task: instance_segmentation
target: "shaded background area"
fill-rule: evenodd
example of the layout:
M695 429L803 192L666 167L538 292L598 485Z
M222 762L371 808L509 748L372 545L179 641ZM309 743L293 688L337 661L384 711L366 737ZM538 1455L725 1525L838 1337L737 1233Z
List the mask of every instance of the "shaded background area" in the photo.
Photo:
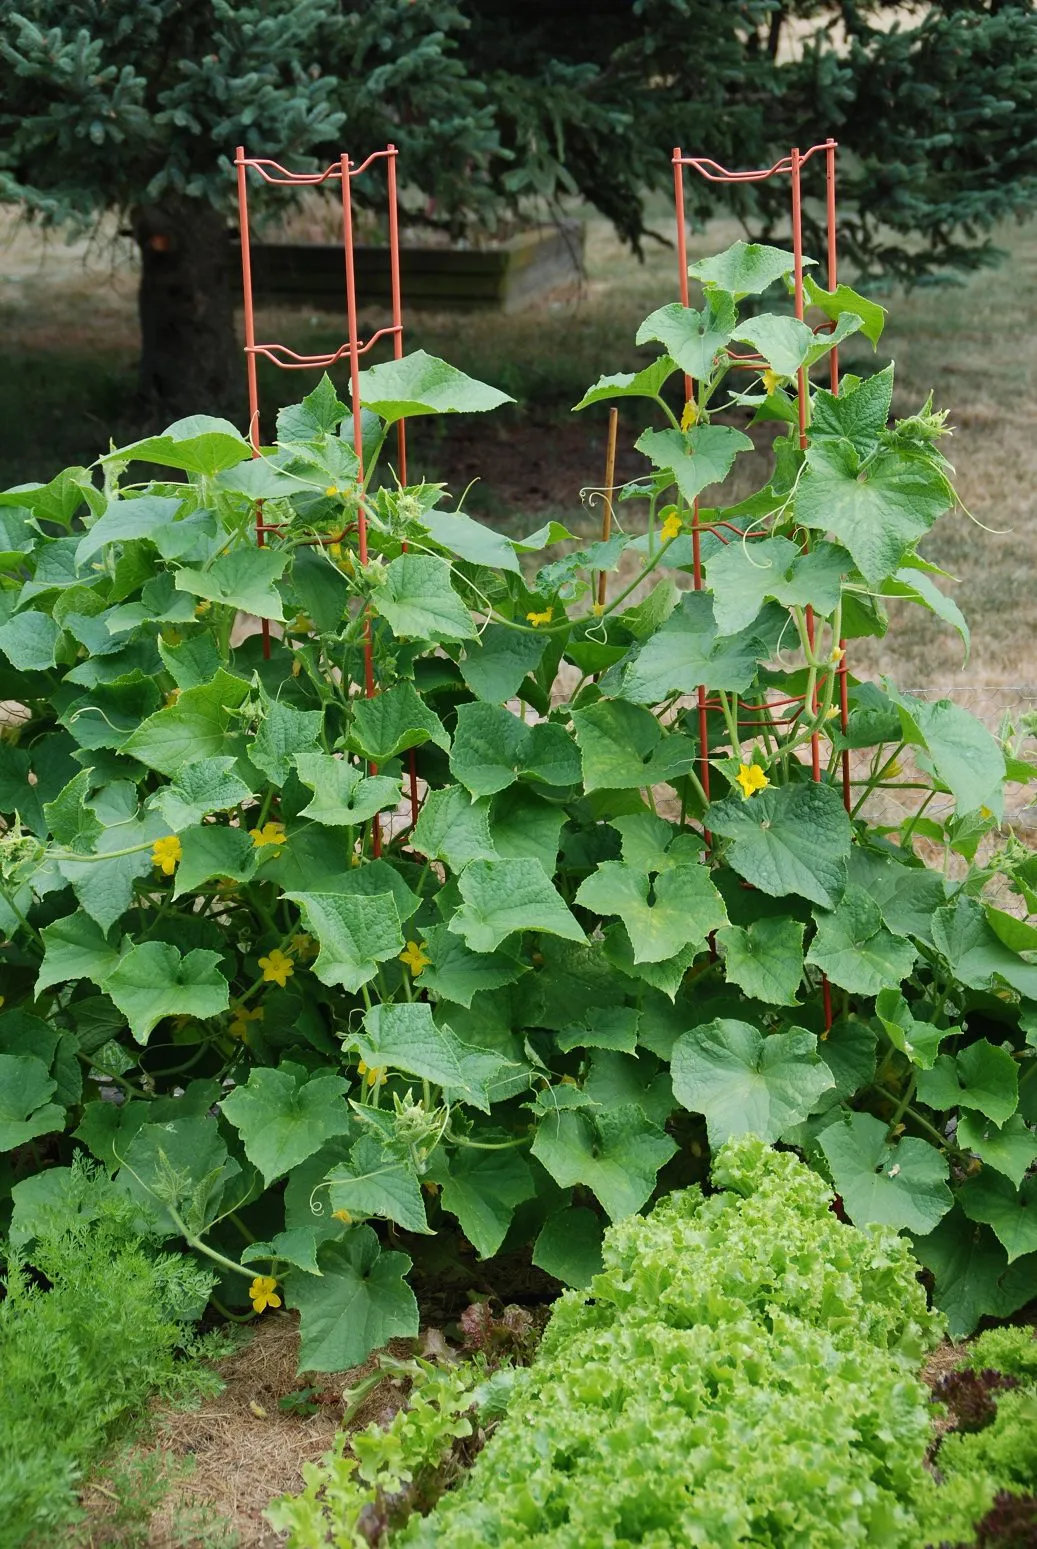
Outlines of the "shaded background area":
M855 339L842 352L843 369L868 371L897 362L896 411L913 412L932 387L955 432L946 445L967 510L943 517L922 548L960 581L953 593L973 627L973 655L963 673L958 638L918 610L901 607L887 641L859 642L853 662L893 674L904 686L942 686L988 718L1006 706L1037 701L1037 417L1037 222L995 233L1009 254L1003 266L949 285L883 294L891 318L877 354ZM406 346L426 349L513 394L517 404L490 416L412 422L410 478L446 479L455 498L470 485L465 508L494 527L517 534L554 515L575 531L592 531L599 518L582 494L603 479L605 406L572 415L571 406L600 374L633 369L653 357L633 344L637 325L651 309L677 296L673 248L650 242L643 264L629 255L606 220L587 211L587 279L580 297L544 300L517 314L429 314L404 310ZM90 462L102 451L135 433L136 247L102 228L93 243L66 244L25 227L9 209L0 228L0 320L7 348L0 380L0 486L49 478L63 465ZM343 324L331 315L296 308L261 312L258 331L311 351L341 341ZM645 465L631 445L646 424L637 406L622 405L619 477L633 478ZM313 385L310 372L278 372L271 366L262 384L265 407L294 400ZM692 239L692 252L716 251L742 234L734 221L715 221ZM650 227L668 235L672 213L661 195L650 208ZM984 685L1015 692L984 704ZM387 320L377 312L365 313L365 330ZM332 373L344 393L346 372Z

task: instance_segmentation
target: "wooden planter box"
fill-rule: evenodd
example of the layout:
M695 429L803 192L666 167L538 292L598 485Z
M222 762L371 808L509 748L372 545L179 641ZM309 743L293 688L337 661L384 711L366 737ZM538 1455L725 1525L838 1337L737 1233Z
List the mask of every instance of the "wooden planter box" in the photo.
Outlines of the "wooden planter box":
M433 310L518 309L551 291L576 287L583 275L584 226L580 221L568 221L556 226L534 228L495 248L466 250L446 248L410 247L401 248L401 285L405 308ZM253 292L258 303L298 303L315 309L339 311L345 307L344 259L341 244L253 244L251 249ZM360 245L354 250L358 305L389 305L391 301L389 254L386 248Z

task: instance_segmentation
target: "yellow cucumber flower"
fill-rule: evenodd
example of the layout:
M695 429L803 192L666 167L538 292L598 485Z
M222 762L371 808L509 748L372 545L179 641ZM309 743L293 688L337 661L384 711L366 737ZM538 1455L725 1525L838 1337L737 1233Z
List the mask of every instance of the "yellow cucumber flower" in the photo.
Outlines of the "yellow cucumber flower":
M288 978L294 974L294 965L290 957L285 954L280 948L274 948L268 956L260 957L258 961L263 974L263 981L275 983L284 988Z
M152 864L168 877L172 877L182 857L182 845L178 836L166 836L155 841L152 848Z
M681 517L675 512L667 516L660 529L660 536L663 542L671 542L679 535L682 529Z
M353 1219L349 1211L344 1209L340 1209L332 1212L332 1218L337 1220L347 1225L351 1225Z
M374 1087L385 1080L385 1069L381 1067L369 1067L364 1060L358 1060L357 1073L359 1077L366 1078L367 1086Z
M276 1293L277 1280L273 1277L267 1276L257 1276L253 1281L250 1287L249 1294L255 1312L260 1313L269 1308L278 1309L282 1304L281 1299Z
M549 624L552 617L552 608L546 610L541 612L528 612L526 616L528 622L535 628Z
M280 844L284 842L285 835L283 823L276 821L269 821L260 828L250 829L250 834L253 844L256 848L261 848L267 845Z
M764 389L768 396L775 392L781 380L780 375L773 370L769 368L762 371L760 379Z
M685 404L680 422L682 431L687 432L697 423L698 417L698 409L696 404L693 400L689 400Z
M772 783L759 765L741 763L735 780L741 788L745 799L749 798L758 791L766 789Z
M230 1036L247 1043L248 1026L252 1022L258 1022L264 1020L264 1011L262 1007L252 1009L242 1006L237 1008L228 1029Z
M408 940L404 951L399 955L400 961L407 965L415 978L432 962L431 958L426 955L427 941L416 942L412 940Z

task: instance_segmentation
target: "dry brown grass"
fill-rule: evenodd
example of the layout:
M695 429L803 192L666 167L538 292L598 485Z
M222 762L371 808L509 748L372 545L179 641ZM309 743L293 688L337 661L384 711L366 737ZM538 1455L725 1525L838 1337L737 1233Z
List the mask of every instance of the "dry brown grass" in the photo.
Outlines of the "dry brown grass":
M153 1457L171 1483L168 1492L152 1515L146 1529L148 1549L191 1549L219 1545L224 1549L272 1549L285 1541L267 1525L262 1513L274 1498L303 1488L302 1465L319 1459L331 1446L343 1421L342 1393L376 1368L374 1357L351 1371L313 1378L296 1376L299 1351L298 1325L294 1313L264 1315L246 1344L216 1366L225 1385L219 1394L186 1411L156 1407L147 1440L133 1450L139 1467ZM121 1549L126 1542L113 1524L114 1491L94 1483L82 1492L88 1522L77 1540L77 1549ZM400 1388L388 1377L365 1398L348 1429L389 1421L401 1402ZM280 1400L316 1382L318 1411L309 1416L279 1407ZM400 1357L411 1354L412 1341L392 1341L389 1352Z

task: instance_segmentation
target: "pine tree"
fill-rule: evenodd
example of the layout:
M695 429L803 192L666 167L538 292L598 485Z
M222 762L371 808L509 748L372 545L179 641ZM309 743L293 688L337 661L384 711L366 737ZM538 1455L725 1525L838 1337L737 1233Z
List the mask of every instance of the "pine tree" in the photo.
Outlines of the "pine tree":
M227 234L237 194L232 162L236 144L303 170L335 157L344 143L353 151L362 136L348 133L357 122L384 147L395 118L431 193L456 206L464 186L464 164L493 133L481 83L468 81L450 54L443 29L459 20L450 0L377 0L346 7L332 0L0 0L0 52L7 69L0 109L0 198L17 201L43 221L84 226L108 209L125 215L140 249L141 393L143 410L157 420L235 404L243 377L232 314L240 289L240 268Z
M907 0L893 27L878 0L595 0L591 6L547 0L0 0L0 54L7 68L0 108L0 196L53 223L89 222L110 209L126 216L141 249L141 394L158 419L233 402L242 375L231 325L240 279L226 234L236 195L231 163L236 143L299 168L329 162L344 148L359 158L395 139L405 181L422 198L417 214L456 232L578 192L606 214L635 248L646 235L645 194L668 185L673 144L733 166L763 165L795 144L836 136L846 152L840 171L843 246L861 269L910 279L991 259L990 227L1032 210L1037 196L1037 11L1033 0ZM779 225L787 209L787 185L766 184L730 192L690 180L691 214L705 218L724 200L760 235ZM376 178L357 193L379 197Z

